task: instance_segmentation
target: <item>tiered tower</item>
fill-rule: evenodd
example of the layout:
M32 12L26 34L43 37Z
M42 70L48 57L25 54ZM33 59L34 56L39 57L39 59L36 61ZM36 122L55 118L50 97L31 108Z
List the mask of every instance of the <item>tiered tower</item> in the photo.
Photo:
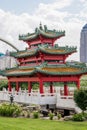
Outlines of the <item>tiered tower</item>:
M8 83L9 91L11 91L12 87L12 83L16 82L16 90L19 91L20 83L23 82L27 82L28 84L28 92L31 93L32 85L33 82L38 82L39 84L39 91L42 95L44 92L44 83L46 82L50 82L50 93L53 93L54 91L53 86L53 82L63 82L64 84L64 95L68 95L68 85L67 87L68 82L75 82L78 89L80 88L80 81L79 81L82 74L86 74L87 72L87 68L85 64L84 63L72 62L66 62L66 58L73 53L76 52L76 47L67 47L69 46L62 47L55 44L54 43L56 40L64 36L65 36L65 31L48 30L47 26L42 27L41 23L39 27L40 28L36 28L34 33L29 33L25 35L19 36L19 40L22 40L28 44L28 48L25 49L25 50L14 52L10 52L11 56L15 57L19 62L19 64L18 66L14 68L8 69L2 72L2 74L8 77Z

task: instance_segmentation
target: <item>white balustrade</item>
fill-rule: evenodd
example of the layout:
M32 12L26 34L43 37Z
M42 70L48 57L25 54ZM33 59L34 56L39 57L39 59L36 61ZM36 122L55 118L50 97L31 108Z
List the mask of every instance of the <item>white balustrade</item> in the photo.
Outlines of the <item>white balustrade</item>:
M37 92L36 94L36 92L28 93L26 92L28 91L21 92L11 91L13 92L5 91L0 91L0 100L3 101L10 101L10 96L12 93L14 100L14 102L26 103L39 104L43 104L41 105L46 104L56 104L56 95L54 94L47 93L41 94Z
M3 91L0 91L0 100L3 101L10 101L10 98L11 94L13 95L14 101L15 102L30 104L36 104L43 105L50 104L48 105L54 104L57 106L55 107L64 108L76 109L76 111L79 111L79 109L77 108L73 99L73 98L72 94L71 96L68 96L60 95L60 91L59 87L58 90L56 87L56 92L54 93L50 93L46 92L42 94L39 93L39 91L33 91L30 93L27 92L27 90L21 90L18 92L13 89L12 92L6 91L6 89L3 89Z

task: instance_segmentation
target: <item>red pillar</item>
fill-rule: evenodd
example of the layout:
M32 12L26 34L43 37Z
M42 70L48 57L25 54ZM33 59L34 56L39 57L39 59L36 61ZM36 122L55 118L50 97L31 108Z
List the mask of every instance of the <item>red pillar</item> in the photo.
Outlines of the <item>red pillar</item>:
M78 80L77 85L77 89L80 89L80 80Z
M64 84L64 95L67 96L68 96L68 87L66 81Z
M53 93L53 83L51 81L50 86L50 93Z
M9 80L8 85L8 91L11 92L12 91L11 82Z
M20 83L16 82L16 91L19 92L19 84Z
M32 83L30 82L28 82L28 93L31 93L32 85Z
M41 79L39 83L39 88L40 94L43 94L44 93L43 86L43 81Z

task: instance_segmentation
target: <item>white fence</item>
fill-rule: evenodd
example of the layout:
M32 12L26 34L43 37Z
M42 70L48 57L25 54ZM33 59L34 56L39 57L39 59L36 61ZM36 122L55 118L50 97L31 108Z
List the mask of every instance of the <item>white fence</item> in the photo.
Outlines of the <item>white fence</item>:
M42 105L49 104L56 104L56 94L52 94L46 93L42 94L33 92L34 93L20 92L22 93L18 92L10 93L7 91L0 91L0 100L3 101L10 101L10 97L12 93L14 100L14 102L24 103L31 104L38 104Z
M78 108L75 103L73 99L73 96L64 96L60 95L60 92L58 91L55 93L47 93L47 92L43 94L41 94L38 92L33 92L29 93L26 91L21 91L19 92L13 91L9 93L8 91L5 90L1 91L0 92L0 100L3 101L10 101L10 96L13 95L14 101L15 102L30 104L33 104L46 105L46 104L53 105L53 104L56 105L57 108L73 109L74 109L78 112L82 111L79 109Z

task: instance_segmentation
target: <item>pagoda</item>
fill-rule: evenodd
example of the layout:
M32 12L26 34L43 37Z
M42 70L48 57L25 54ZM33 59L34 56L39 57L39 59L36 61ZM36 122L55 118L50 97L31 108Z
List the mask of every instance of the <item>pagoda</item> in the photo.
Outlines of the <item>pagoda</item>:
M68 95L68 85L66 85L70 82L75 83L78 89L80 88L80 78L83 74L87 74L87 68L85 64L84 63L74 62L66 62L67 57L73 53L77 52L77 48L75 47L70 47L66 46L64 47L57 45L59 44L54 44L56 40L57 40L62 37L65 36L65 31L48 30L47 26L46 25L42 26L41 23L39 27L35 29L34 33L28 33L25 35L23 35L19 36L19 40L22 40L27 43L28 47L24 50L15 52L10 52L10 55L14 57L18 60L19 64L16 67L4 70L2 73L5 77L6 75L8 79L8 88L10 92L12 89L12 83L16 82L16 90L19 91L21 81L22 82L27 82L28 84L28 92L31 93L32 87L32 83L34 82L38 82L39 84L39 90L40 94L44 94L44 83L46 82L50 82L50 93L53 93L54 91L53 86L53 82L62 82L64 85L64 95Z

